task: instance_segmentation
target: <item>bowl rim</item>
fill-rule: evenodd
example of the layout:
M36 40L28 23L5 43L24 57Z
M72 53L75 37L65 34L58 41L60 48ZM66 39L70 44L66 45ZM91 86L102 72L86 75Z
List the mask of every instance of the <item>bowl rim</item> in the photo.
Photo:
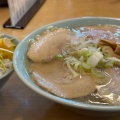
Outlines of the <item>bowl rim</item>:
M14 40L19 43L21 41L19 40L15 37L9 34L2 32L0 32L0 34L2 34L6 36L7 37L12 38L16 38ZM14 71L14 68L11 69L7 72L1 76L0 75L0 80L1 80L8 75Z
M76 102L70 101L67 99L58 97L42 89L41 89L38 87L33 86L30 82L27 82L20 72L21 71L18 71L16 64L17 60L16 62L16 54L19 49L27 38L29 38L29 36L33 34L39 30L46 29L51 26L61 23L63 23L67 21L81 20L82 18L82 20L87 19L98 19L118 21L120 22L120 18L104 17L80 17L78 18L73 18L59 21L51 23L52 24L48 24L35 30L26 36L17 46L14 53L13 58L13 63L14 69L20 79L24 84L37 93L49 99L61 104L71 107L87 110L99 111L103 111L105 112L110 111L114 112L113 111L115 112L120 111L120 106L115 106L99 105L90 104L79 102L80 103Z

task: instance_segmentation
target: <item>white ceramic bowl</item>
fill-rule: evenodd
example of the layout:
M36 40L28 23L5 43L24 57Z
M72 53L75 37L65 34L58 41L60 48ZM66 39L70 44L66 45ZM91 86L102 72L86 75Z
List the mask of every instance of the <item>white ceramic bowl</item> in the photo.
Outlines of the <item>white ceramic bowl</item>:
M42 27L36 30L31 33L26 37L22 40L22 41L17 47L14 53L14 61L13 59L14 64L14 68L21 81L25 83L26 85L27 86L34 91L39 94L58 103L62 104L66 106L70 106L68 107L73 110L82 114L97 116L96 115L102 116L119 114L120 112L120 106L112 106L96 105L79 102L78 102L71 100L58 97L47 92L39 87L33 82L32 81L30 77L26 68L26 62L28 62L28 60L26 56L26 52L28 48L29 41L30 39L34 39L35 36L41 33L46 30L51 26L58 27L63 27L70 26L68 27L81 26L95 25L102 24L108 24L115 25L119 26L120 24L120 19L116 18L98 17L85 17L81 18L77 18L65 20L53 23Z
M11 69L11 70L5 73L4 75L0 76L0 90L3 86L8 80L12 74L13 73L13 69ZM20 41L16 38L12 36L4 33L0 33L0 34L4 34L4 37L8 37L9 38L14 40L12 41L15 43L16 47L17 45L19 42ZM16 39L12 39L14 38Z

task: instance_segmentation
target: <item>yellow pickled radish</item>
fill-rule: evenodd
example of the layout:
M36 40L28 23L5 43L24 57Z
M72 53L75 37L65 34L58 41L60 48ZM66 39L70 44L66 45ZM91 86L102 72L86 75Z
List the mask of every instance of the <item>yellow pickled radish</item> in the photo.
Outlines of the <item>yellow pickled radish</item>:
M0 47L3 47L3 40L4 39L0 38Z
M12 60L13 56L13 54L5 51L4 50L5 58Z
M13 56L13 53L7 52L8 51L3 51L5 59L6 58L12 60ZM8 50L13 52L15 48L16 47L13 47Z
M1 48L8 49L6 50L14 51L15 47L15 44L8 38L4 38L3 37L2 42L0 42L2 44ZM9 59L12 60L13 54L6 51L3 51L4 55L4 57Z
M9 38L4 38L2 44L3 44L3 48L5 48L9 50L10 49L15 47L15 44L12 42L11 41Z

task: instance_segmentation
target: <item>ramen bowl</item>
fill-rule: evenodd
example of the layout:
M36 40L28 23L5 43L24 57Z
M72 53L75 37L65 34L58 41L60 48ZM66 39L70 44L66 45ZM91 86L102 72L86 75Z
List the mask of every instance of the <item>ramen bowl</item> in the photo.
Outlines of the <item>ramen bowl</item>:
M14 53L13 61L14 65L15 72L16 72L22 82L28 87L37 93L53 101L63 105L81 114L96 116L106 116L115 115L120 113L120 106L106 105L102 105L92 104L81 102L75 101L71 99L67 99L59 97L56 96L37 86L32 80L28 71L27 66L29 64L29 60L26 55L29 45L30 40L36 38L34 37L40 34L44 31L50 28L52 27L50 26L57 27L69 27L71 28L77 26L88 26L92 25L93 26L101 24L101 25L105 25L107 24L119 26L120 24L120 19L116 18L98 17L83 17L81 18L77 18L65 20L53 23L42 27L34 31L24 38L21 42L17 47Z
M13 72L14 71L13 68L11 69L3 74L3 75L0 76L0 90L2 88L9 79ZM6 37L13 40L12 41L17 47L17 45L19 42L20 41L16 38L10 35L4 33L0 33L1 34L3 34L3 37Z

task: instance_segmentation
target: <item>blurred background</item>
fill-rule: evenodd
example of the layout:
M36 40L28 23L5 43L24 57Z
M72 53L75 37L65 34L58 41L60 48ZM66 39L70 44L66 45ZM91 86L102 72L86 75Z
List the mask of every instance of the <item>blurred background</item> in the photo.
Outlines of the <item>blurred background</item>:
M7 29L3 28L3 25L9 17L9 11L8 7L0 7L0 15L2 19L0 19L0 31L2 32L6 32L15 36L17 36L21 39L22 39L30 32L40 27L50 23L53 22L66 19L74 18L79 17L92 16L96 16L111 17L120 18L120 13L119 15L120 7L120 0L46 0L44 3L37 12L29 23L24 30L20 30L18 31L11 29ZM1 3L5 4L6 2L6 0L0 0ZM19 36L19 35L22 31L23 32L22 35Z

